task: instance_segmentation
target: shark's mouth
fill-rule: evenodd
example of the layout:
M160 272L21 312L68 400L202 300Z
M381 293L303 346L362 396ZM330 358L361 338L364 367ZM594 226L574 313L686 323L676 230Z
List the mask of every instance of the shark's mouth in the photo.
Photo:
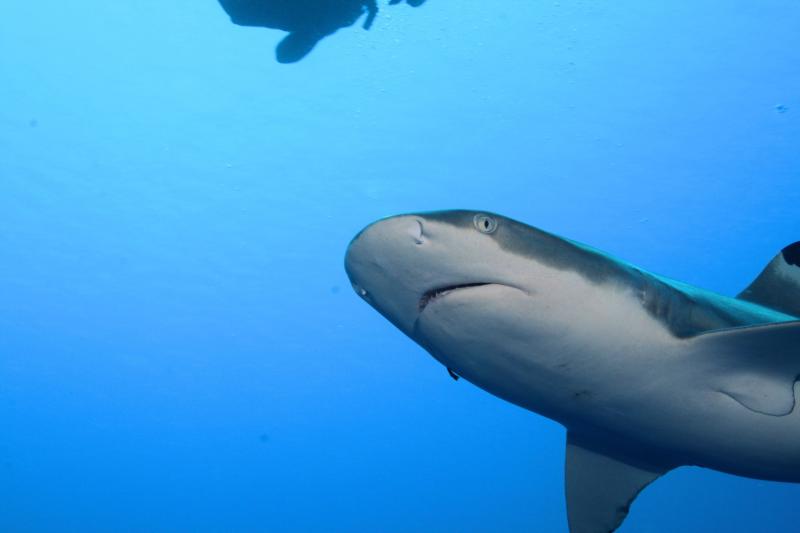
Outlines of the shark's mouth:
M469 283L446 286L432 289L424 293L420 299L418 305L419 312L421 312L433 301L438 298L457 290L482 286L491 285L491 283L485 282L479 282L475 283Z

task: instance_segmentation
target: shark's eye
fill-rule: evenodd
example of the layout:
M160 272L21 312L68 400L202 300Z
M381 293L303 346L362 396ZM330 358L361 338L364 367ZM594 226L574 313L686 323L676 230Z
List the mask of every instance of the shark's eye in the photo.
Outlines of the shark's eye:
M475 227L481 232L486 234L490 234L494 232L497 228L497 221L492 217L485 214L476 214L473 220Z

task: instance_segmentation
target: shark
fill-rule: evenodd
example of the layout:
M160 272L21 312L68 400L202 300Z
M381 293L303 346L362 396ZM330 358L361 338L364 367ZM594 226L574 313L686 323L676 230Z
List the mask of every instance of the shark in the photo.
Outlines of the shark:
M344 266L356 293L445 367L454 379L462 378L500 398L558 422L566 428L565 489L570 533L609 533L624 522L637 495L652 482L677 467L696 466L754 479L800 483L800 266L800 241L782 249L742 293L731 297L655 274L588 246L491 212L453 210L388 217L365 227L348 245Z

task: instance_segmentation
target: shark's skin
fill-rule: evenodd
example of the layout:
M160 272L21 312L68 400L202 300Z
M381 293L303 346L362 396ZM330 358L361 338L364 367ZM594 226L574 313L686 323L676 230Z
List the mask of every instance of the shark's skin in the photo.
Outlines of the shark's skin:
M750 301L727 297L649 273L598 251L501 216L468 211L447 211L386 218L367 227L352 240L344 262L355 292L453 372L498 397L562 423L568 430L567 487L570 527L574 533L609 532L619 526L638 492L661 474L681 465L696 465L746 477L800 483L800 408L794 406L800 395L800 323L797 316ZM778 300L783 286L799 288L800 270L789 261L799 251L794 247L791 255L785 251L779 277L762 274L760 290Z

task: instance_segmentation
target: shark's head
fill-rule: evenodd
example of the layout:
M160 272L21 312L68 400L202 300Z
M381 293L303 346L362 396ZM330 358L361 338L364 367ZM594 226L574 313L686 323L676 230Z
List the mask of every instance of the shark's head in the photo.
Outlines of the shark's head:
M459 210L397 216L381 220L367 227L354 238L346 253L345 266L355 291L374 308L443 363L471 381L497 393L493 380L508 382L510 375L520 375L519 364L530 364L519 359L523 346L544 339L553 331L552 297L565 282L561 265L571 263L569 255L580 252L573 244L532 227L496 214ZM503 396L516 402L514 391L508 391Z
M472 295L489 294L500 286L522 291L530 290L523 275L511 268L514 260L512 250L504 251L503 246L519 231L518 223L494 214L465 211L446 211L434 213L404 215L387 218L369 225L352 240L346 254L345 267L355 290L359 295L405 333L413 337L419 322L426 313L445 300L456 295Z

